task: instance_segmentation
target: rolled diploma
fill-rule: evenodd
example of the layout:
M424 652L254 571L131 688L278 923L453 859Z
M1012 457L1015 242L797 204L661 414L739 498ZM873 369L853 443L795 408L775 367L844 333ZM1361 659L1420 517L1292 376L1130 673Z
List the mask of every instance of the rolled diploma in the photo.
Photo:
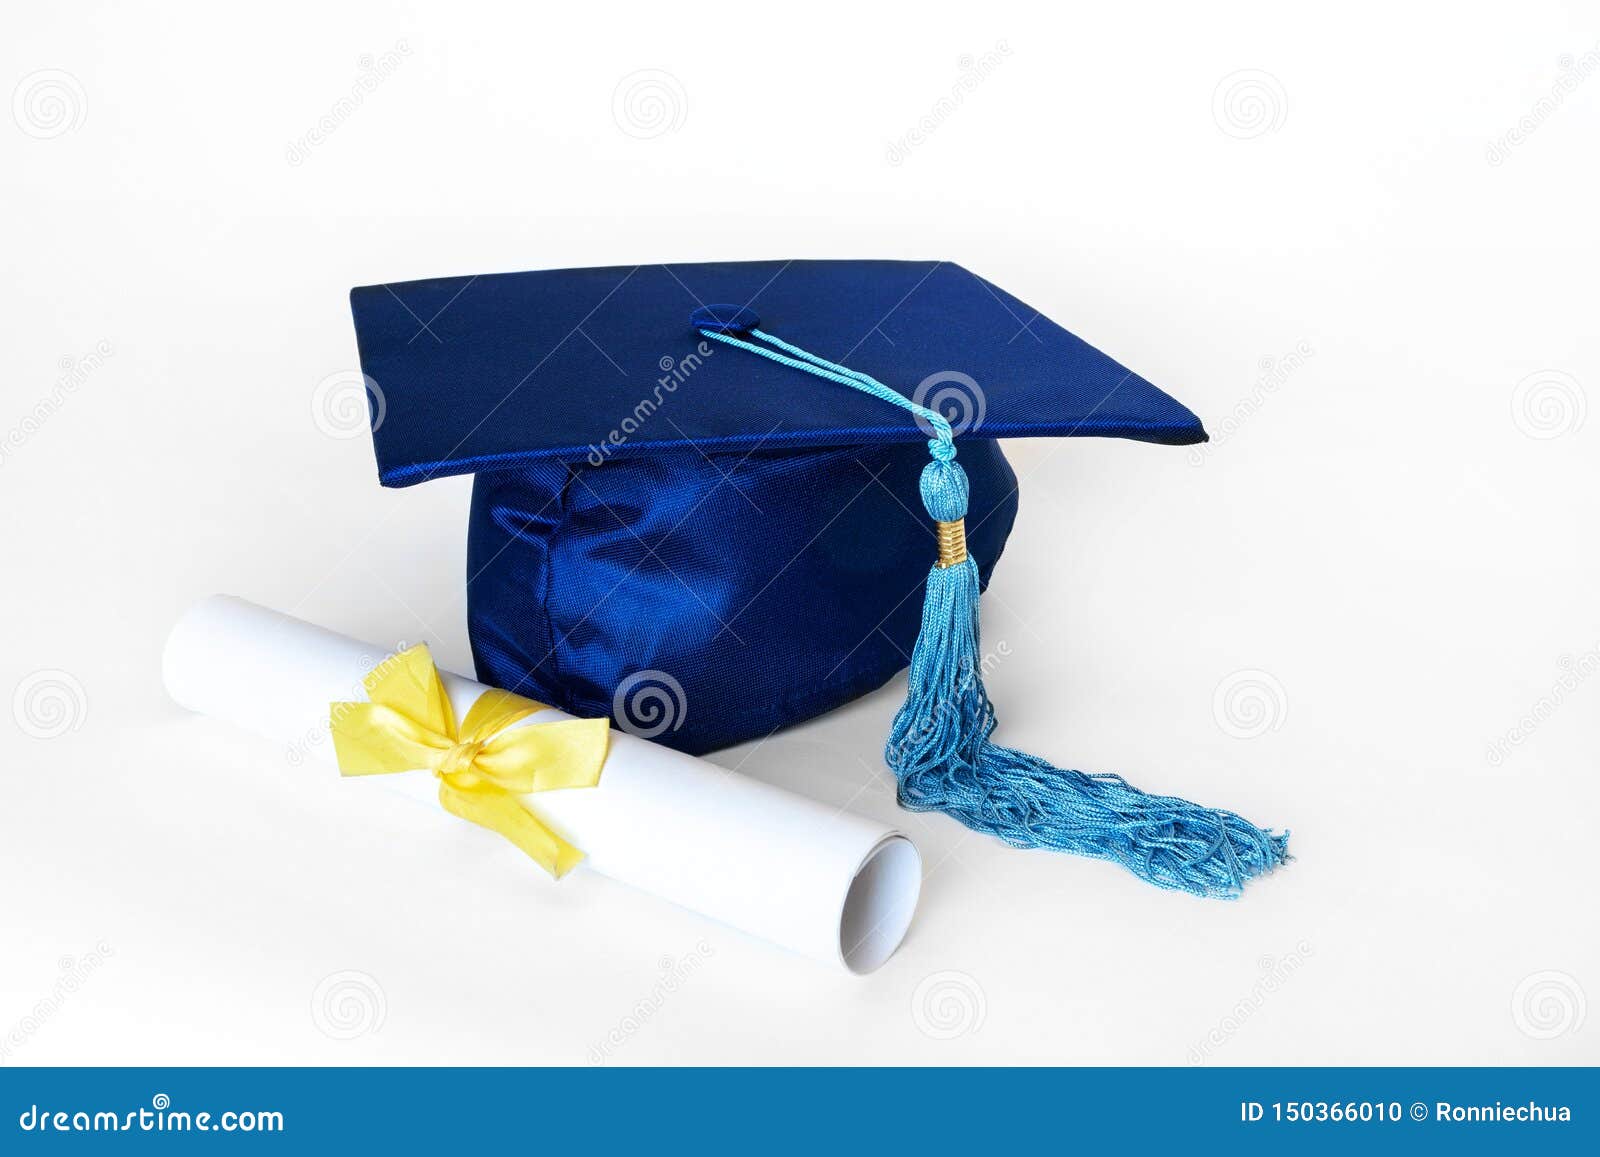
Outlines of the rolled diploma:
M613 729L600 782L595 788L541 792L523 798L536 815L587 855L581 865L776 944L861 974L887 961L906 934L920 890L921 858L909 840L893 829ZM319 729L327 732L331 703L366 698L360 681L389 652L231 596L218 595L193 605L173 628L164 650L165 687L179 705L288 744L299 744ZM463 823L438 807L432 774L420 772L378 777L437 808L442 822ZM441 671L458 720L487 686ZM551 707L535 714L519 726L573 718ZM331 741L315 747L332 760Z

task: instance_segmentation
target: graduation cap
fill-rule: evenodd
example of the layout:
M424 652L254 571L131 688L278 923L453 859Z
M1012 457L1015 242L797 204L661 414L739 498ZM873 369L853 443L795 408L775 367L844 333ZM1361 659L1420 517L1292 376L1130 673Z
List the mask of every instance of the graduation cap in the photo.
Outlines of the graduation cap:
M1115 860L1157 885L1223 896L1285 859L1287 839L1226 812L1137 791L1118 776L1073 772L991 742L996 717L983 686L976 606L1016 518L1017 483L996 438L1101 436L1177 445L1205 441L1200 420L1176 400L998 287L950 262L788 261L594 268L436 279L356 288L351 296L362 366L368 380L380 481L398 487L465 472L475 474L468 538L468 630L479 679L582 715L612 715L623 729L695 754L749 740L843 705L911 666L907 701L895 718L886 751L904 807L945 811L1016 846L1057 848Z

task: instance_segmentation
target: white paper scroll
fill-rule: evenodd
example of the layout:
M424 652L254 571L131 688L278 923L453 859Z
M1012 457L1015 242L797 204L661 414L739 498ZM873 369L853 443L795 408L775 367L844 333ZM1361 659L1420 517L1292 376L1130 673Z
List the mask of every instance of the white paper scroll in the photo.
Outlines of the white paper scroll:
M535 814L587 854L581 865L797 952L865 974L883 964L905 937L921 886L921 860L910 840L888 827L614 730L600 784L596 788L545 792L526 797ZM282 742L303 745L307 736L327 732L331 702L362 698L361 677L385 657L386 651L236 598L216 595L193 606L172 630L164 654L165 687L179 704ZM437 808L441 823L465 824L438 807L432 776L421 772L380 777ZM485 687L475 681L442 673L459 719ZM570 718L548 708L520 725ZM316 747L333 767L331 742Z

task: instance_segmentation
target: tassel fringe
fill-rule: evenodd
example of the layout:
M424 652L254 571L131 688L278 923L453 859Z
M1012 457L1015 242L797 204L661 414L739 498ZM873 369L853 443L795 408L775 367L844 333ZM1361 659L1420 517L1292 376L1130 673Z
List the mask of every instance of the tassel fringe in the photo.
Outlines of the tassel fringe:
M1206 897L1237 897L1246 881L1288 860L1287 835L1261 829L1232 812L1206 808L1176 797L1148 795L1118 776L1060 769L1037 757L991 742L997 719L981 679L978 610L979 582L976 564L971 560L929 572L921 630L912 658L908 697L893 721L885 758L897 776L900 803L910 810L946 812L973 830L995 835L1014 847L1052 849L1114 861L1154 885ZM923 497L931 515L940 522L964 515L966 500L965 474L954 461L935 460L923 474Z

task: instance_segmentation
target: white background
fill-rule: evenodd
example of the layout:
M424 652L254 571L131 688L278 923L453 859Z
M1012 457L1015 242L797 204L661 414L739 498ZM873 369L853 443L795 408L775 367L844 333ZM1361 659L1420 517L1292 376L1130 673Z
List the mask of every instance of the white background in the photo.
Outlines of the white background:
M6 277L0 289L4 646L0 648L0 1042L6 1063L588 1063L615 1029L607 1062L1559 1063L1600 1060L1600 937L1595 920L1600 556L1600 342L1596 322L1600 16L1587 4L1344 6L1315 19L1279 5L986 4L571 7L292 3L271 6L30 4L8 16L0 80L20 93L0 125ZM355 366L348 287L436 275L643 262L854 256L952 259L992 279L1187 402L1213 431L1206 452L1096 440L1008 445L1023 480L1021 519L985 604L986 644L1010 649L989 678L1006 742L1293 829L1294 863L1231 905L1160 892L1103 863L1007 849L936 816L901 816L929 865L922 908L902 952L871 978L838 975L589 875L554 887L500 842L401 800L343 791L334 776L165 702L157 658L167 625L196 596L227 590L373 640L427 640L446 664L468 669L462 582L467 478L380 490L369 443L317 408L318 384ZM899 816L878 751L902 683L719 762L880 818ZM291 164L288 155L388 52L401 63ZM1001 60L952 110L934 112L986 52ZM651 989L690 956L689 978L661 1000ZM1303 346L1311 353L1263 389L1262 372ZM927 117L934 128L893 163L890 150Z

